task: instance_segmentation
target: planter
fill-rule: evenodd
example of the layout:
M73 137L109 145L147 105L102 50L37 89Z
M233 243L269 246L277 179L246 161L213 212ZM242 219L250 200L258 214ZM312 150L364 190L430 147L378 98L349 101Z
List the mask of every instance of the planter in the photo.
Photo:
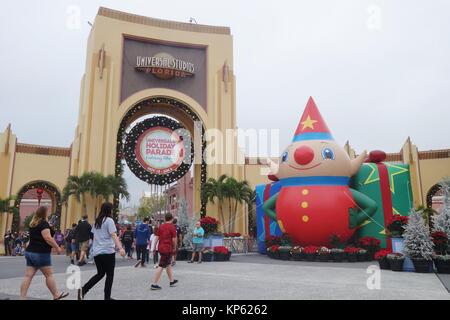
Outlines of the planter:
M316 255L317 254L305 254L305 260L308 261L315 261Z
M357 254L347 254L347 258L348 262L357 262L358 260Z
M291 256L290 252L288 251L279 251L279 258L282 260L290 260Z
M402 237L393 237L391 238L392 244L392 251L395 253L403 253L404 242L404 238ZM403 264L403 270L412 272L414 271L414 267L413 263L411 259L405 256L405 260Z
M209 252L205 252L207 253L203 253L202 257L202 261L208 262L212 262L214 257L214 254Z
M230 250L226 256L225 255L225 260L223 261L230 261L231 256L232 254Z
M366 261L368 261L368 254L366 253L359 253L355 256L357 256L357 261L361 262Z
M385 270L389 270L390 268L390 264L388 259L386 258L385 258L378 260L378 261L380 269Z
M331 256L333 261L336 262L343 262L343 261L345 258L345 253L343 252L340 252L336 253L332 253Z
M268 251L267 253L270 258L275 259L280 259L279 252L272 252Z
M211 235L209 236L204 238L203 246L206 247L211 247L222 246L224 245L223 236L219 235Z
M412 261L414 266L415 272L420 273L428 273L432 272L433 268L432 264L432 260L418 259L412 259Z
M435 259L434 262L435 265L437 270L437 273L446 274L450 274L450 262L449 260L445 261L446 260Z
M219 253L221 254L214 253L214 261L220 261L218 262L226 261L225 258L226 260L226 255Z
M177 260L179 261L183 261L188 259L188 251L185 249L180 249L179 251L178 249L177 256ZM192 256L192 251L191 253L191 258Z
M389 264L392 271L403 271L403 266L405 259L388 259Z
M317 261L324 262L328 262L328 261L330 258L330 254L321 254L317 256Z
M304 253L300 252L295 252L293 253L292 254L292 259L295 261L301 261L305 259L305 257Z

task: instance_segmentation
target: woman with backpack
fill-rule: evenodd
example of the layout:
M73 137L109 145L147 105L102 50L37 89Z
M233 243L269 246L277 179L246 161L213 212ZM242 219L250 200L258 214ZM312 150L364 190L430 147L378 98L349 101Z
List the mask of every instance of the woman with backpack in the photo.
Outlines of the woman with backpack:
M134 239L134 234L132 230L131 229L131 225L127 225L127 227L122 236L122 242L125 248L126 255L128 256L128 260L130 260L132 257L132 247Z

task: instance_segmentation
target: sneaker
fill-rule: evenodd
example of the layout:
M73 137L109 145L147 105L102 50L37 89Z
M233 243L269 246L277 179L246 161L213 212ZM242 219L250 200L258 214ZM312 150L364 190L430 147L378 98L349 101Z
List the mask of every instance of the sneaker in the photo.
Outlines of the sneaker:
M145 263L141 264L142 269L143 268L147 267L146 266Z
M196 262L199 264L200 264L203 262L201 261Z
M157 265L154 265L153 268L156 269L160 266Z
M141 263L141 261L138 261L134 266L136 269Z
M78 266L81 266L79 267L86 265L86 262L82 261L84 262L80 262L79 261Z
M175 287L178 282L178 280L173 280L175 281L170 282L170 287Z
M84 298L82 291L82 289L78 289L78 300L83 300Z
M71 259L70 262L73 266L75 263L73 259Z
M194 263L192 262L194 261L191 260L187 261L187 263Z
M161 290L162 288L158 285L156 285L152 284L151 286L151 290Z

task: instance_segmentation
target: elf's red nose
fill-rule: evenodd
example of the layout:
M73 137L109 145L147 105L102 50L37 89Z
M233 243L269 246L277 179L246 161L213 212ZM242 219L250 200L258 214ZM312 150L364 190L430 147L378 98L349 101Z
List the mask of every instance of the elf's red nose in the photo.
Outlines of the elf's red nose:
M295 150L294 157L295 161L299 164L301 165L305 165L311 162L314 158L314 150L307 146L301 146Z

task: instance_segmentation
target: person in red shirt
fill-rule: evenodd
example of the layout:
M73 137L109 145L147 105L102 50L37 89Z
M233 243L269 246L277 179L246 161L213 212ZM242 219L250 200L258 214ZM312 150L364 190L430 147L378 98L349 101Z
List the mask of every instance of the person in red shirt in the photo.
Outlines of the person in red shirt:
M155 272L153 284L151 286L151 290L158 290L162 289L158 284L163 271L165 268L170 282L170 287L174 287L178 281L173 278L173 272L171 263L173 255L176 251L177 245L177 234L175 225L172 223L173 217L171 213L165 213L165 222L159 228L155 239L158 243L158 252L160 256L160 259L158 267Z

